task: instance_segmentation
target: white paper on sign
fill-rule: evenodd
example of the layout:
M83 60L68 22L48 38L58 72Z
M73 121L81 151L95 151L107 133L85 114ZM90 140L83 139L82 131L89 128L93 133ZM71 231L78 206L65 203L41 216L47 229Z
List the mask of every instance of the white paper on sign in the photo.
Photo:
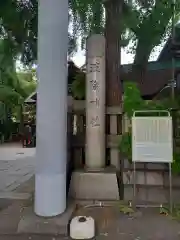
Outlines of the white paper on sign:
M173 161L173 155L172 132L172 118L168 116L164 117L133 117L132 120L132 161L135 162L150 162L169 163Z

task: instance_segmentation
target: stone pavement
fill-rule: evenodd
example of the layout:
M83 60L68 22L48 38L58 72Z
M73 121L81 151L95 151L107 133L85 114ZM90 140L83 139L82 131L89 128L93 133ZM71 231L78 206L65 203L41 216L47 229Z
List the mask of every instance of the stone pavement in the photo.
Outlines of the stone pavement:
M97 228L97 233L96 240L180 240L180 223L170 217L164 215L160 215L159 210L154 208L144 209L139 209L134 213L131 216L121 213L117 206L115 207L97 207L81 208L77 211L75 215L80 215L91 216L95 219Z
M47 235L39 234L41 235L37 234L30 234L32 235L28 234L0 234L0 240L66 240L70 239L68 237L53 235L45 234Z
M3 146L3 144L0 148L0 199L3 198L14 198L18 198L18 194L15 194L16 190L20 185L28 180L34 175L35 159L35 149L33 148L23 148L19 146L11 146L7 145ZM19 197L24 197L19 194Z
M96 222L96 240L162 240L180 240L180 223L164 215L160 215L158 211L154 209L142 209L137 212L131 216L129 216L120 212L117 207L97 207L93 208L82 208L78 210L75 214L80 215L92 216ZM4 215L0 212L0 240L24 240L28 239L35 240L70 240L70 238L62 235L44 234L34 234L30 233L24 234L17 234L17 225L18 223L17 218L22 212L20 214L20 209L17 205L13 207L9 207L11 215L8 216L8 214Z
M45 234L17 234L17 230L20 219L22 219L24 210L23 209L33 206L32 198L28 200L22 196L16 195L19 193L26 193L33 188L33 179L35 162L34 157L35 153L35 149L23 149L19 147L0 147L0 223L0 240L57 240L67 240L71 238L59 235ZM119 209L117 207L100 207L78 208L74 215L82 215L91 216L96 220L97 232L96 240L164 240L180 240L180 223L167 216L160 215L158 209L141 209L136 213L130 216L120 213ZM3 207L7 207L3 211Z

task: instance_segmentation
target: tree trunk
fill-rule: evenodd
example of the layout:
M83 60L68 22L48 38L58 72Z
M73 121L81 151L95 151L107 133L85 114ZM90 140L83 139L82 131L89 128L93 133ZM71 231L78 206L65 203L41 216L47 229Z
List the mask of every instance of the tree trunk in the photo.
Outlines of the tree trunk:
M149 57L152 49L152 45L147 43L145 43L144 39L140 40L139 40L137 44L135 57L132 72L133 70L133 75L135 79L131 79L133 80L143 81L145 78Z
M120 21L122 14L122 1L120 0L108 0L105 2L106 16L105 36L106 38L106 90L106 101L108 106L114 106L114 105L118 106L121 104L122 98L122 86L120 78L120 66L121 62L120 58L121 54L120 45L120 40L121 33L120 35L121 30Z
M121 38L121 27L122 7L123 1L121 0L106 0L105 4L106 14L106 24L105 28L106 46L106 105L109 106L120 106L122 102L122 83L120 78L121 50L120 42ZM123 159L119 159L120 163L120 168L117 174L120 195L120 199L124 198L123 172ZM117 134L121 134L119 131Z
M152 46L150 43L145 44L144 42L145 40L143 39L141 40L139 40L136 48L136 52L134 62L135 65L139 65L143 66L147 65L149 58L150 55L153 47Z

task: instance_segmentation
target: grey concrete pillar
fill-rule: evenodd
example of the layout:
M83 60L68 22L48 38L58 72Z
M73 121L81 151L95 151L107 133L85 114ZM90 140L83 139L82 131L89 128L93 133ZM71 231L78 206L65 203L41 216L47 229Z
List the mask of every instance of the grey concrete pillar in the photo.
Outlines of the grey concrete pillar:
M39 17L38 50L38 75L39 81L37 99L37 138L36 161L37 161L35 181L35 213L40 216L48 217L55 216L64 212L66 208L66 164L67 144L66 140L67 136L67 60L68 38L68 0L39 0Z
M86 167L90 169L97 169L105 167L105 38L100 35L92 35L87 41L87 60L86 58L87 64L86 87Z

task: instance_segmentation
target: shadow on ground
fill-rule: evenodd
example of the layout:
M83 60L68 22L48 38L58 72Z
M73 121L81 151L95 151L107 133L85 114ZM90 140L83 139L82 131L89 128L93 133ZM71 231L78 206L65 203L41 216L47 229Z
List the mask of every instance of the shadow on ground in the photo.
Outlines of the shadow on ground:
M13 204L14 201L10 199L0 199L0 211L1 211L9 206Z

